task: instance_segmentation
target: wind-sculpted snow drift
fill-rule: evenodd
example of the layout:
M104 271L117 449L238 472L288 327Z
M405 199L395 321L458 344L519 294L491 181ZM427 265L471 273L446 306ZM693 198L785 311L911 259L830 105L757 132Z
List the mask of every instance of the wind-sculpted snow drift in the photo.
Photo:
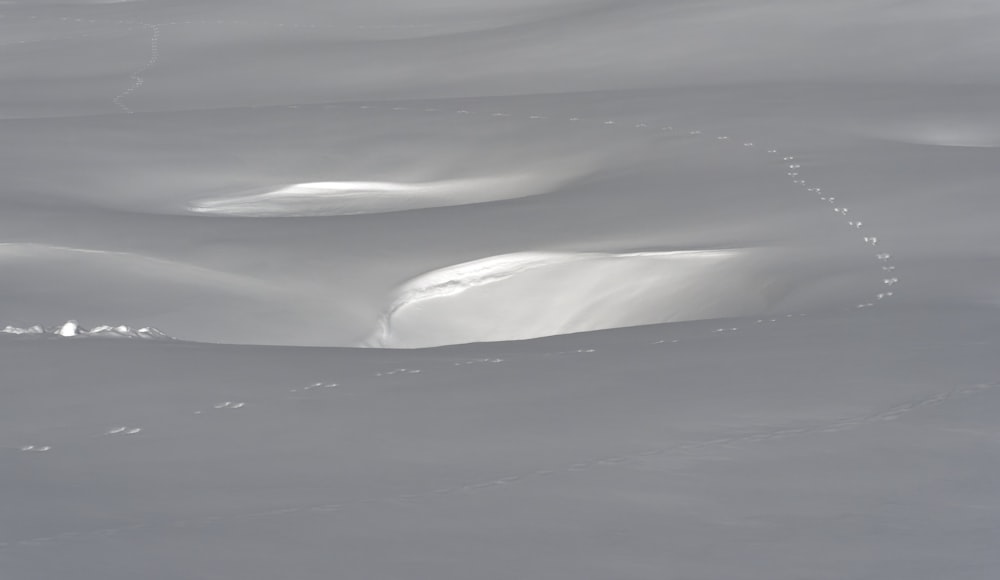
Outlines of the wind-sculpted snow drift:
M325 216L365 214L488 202L538 194L550 189L556 180L544 179L527 174L436 181L417 183L375 182L356 181L301 183L265 193L199 200L191 204L190 209L194 213L248 217L290 216Z
M988 0L286 0L0 0L0 320L0 424L0 580L274 579L551 580L979 580L1000 578L1000 382L1000 228L1000 42L1000 2ZM150 326L44 325L69 318L146 324L170 330L176 342Z
M780 290L749 259L749 250L710 250L616 253L526 252L496 256L434 270L403 284L380 321L379 328L367 343L372 346L419 347L478 341L503 341L635 325L754 314L765 311Z

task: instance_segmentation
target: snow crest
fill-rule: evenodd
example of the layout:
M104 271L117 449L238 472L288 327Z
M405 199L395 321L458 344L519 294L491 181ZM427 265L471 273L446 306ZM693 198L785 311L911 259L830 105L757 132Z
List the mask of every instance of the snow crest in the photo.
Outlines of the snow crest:
M717 249L618 253L604 252L522 252L493 256L448 266L419 275L400 286L363 346L399 348L415 348L472 342L516 340L627 326L746 315L768 310L776 283L760 267L762 255L752 259L750 249Z
M187 208L192 213L246 217L288 217L354 215L482 203L543 194L578 176L573 172L545 174L537 174L529 172L409 183L385 181L340 181L296 183L271 192L196 200Z

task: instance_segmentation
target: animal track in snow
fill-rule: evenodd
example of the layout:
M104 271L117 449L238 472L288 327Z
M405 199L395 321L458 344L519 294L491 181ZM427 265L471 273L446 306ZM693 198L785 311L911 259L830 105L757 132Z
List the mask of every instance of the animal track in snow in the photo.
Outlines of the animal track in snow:
M84 537L112 537L126 532L167 526L177 528L202 527L220 523L300 513L334 513L346 509L377 505L391 505L400 502L430 501L451 495L474 493L489 489L518 484L562 474L580 473L598 467L615 467L632 464L641 469L649 468L651 458L682 455L687 458L700 451L731 447L741 444L756 444L795 437L824 435L853 430L874 424L899 420L910 413L996 388L1000 383L984 383L949 390L900 404L878 412L847 417L833 421L810 425L775 427L699 441L686 441L619 455L605 456L565 463L560 467L533 470L528 472L503 475L482 481L438 488L428 491L380 497L337 501L328 503L278 508L224 516L213 516L174 521L166 524L143 523L117 527L59 533L54 535L14 541L0 545L0 550L21 547L37 547L55 542Z
M423 371L419 369L398 368L393 370L385 371L380 371L375 373L374 376L379 377L386 376L390 376L402 374L418 374Z
M133 81L132 85L128 87L122 92L113 98L114 104L126 114L134 114L134 111L125 104L124 100L134 92L143 86L145 79L143 75L159 62L159 41L161 32L160 25L152 24L150 25L144 25L144 28L151 32L151 44L150 55L147 61L130 75Z
M501 363L505 361L505 359L499 358L479 358L475 359L453 363L453 366L462 366L482 364L493 363Z
M244 402L226 401L212 405L212 410L223 411L234 410L238 410L244 408L247 404ZM199 410L194 412L194 414L199 415L204 414L205 411Z
M337 387L339 385L336 383L329 383L317 382L303 388L304 391L307 391L315 389L328 389Z
M20 451L25 452L43 452L50 451L53 447L46 445L25 445L20 447Z
M119 426L109 430L104 434L109 435L132 435L140 433L142 430L142 428L136 427L123 426Z

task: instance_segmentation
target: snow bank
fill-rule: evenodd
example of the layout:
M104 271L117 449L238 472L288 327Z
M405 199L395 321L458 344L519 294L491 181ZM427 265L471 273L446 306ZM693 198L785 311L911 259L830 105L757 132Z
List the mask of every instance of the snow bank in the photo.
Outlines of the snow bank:
M365 343L370 346L399 347L421 347L468 342L514 340L608 328L752 314L766 309L773 300L771 280L748 262L749 250L705 250L625 253L524 252L494 256L438 269L403 283L383 315L377 329Z
M101 337L170 340L174 339L158 329L151 327L134 328L126 325L100 325L88 330L73 319L60 325L52 327L44 327L40 325L35 325L28 327L20 327L9 325L0 330L4 334L17 335L69 337Z

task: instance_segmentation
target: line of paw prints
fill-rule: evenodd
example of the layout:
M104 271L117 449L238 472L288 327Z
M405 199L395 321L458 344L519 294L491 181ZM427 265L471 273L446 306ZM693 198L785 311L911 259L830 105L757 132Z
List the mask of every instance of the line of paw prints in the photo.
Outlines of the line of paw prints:
M104 432L104 436L120 436L135 435L143 431L143 428L124 425L120 425L109 429ZM32 453L52 451L54 445L42 444L30 444L19 447L20 452Z
M477 358L464 361L453 362L453 366L464 366L486 364L496 364L505 362L505 359L501 358Z
M237 411L247 407L247 401L223 401L213 405L207 409L201 409L193 411L193 415L203 415L218 412ZM289 393L306 393L312 391L329 391L337 388L341 384L334 382L317 381L309 384L288 389ZM104 431L105 436L135 435L142 432L144 428L126 425L119 425ZM373 377L387 377L397 375L411 375L423 373L422 369L402 368L375 372ZM22 452L43 452L52 450L54 446L47 444L30 444L19 447ZM502 362L502 359L475 359L456 364L479 364L485 362Z
M20 451L25 452L46 452L51 450L53 446L45 445L25 445L20 447Z
M207 412L222 411L233 411L242 409L246 407L246 402L238 401L225 401L213 405L209 410L198 410L194 411L194 415L202 415Z
M127 436L136 435L143 432L144 428L131 425L118 425L104 431L103 436ZM241 402L225 401L212 406L212 411L237 410L241 409L246 406L246 402ZM30 444L20 447L21 452L40 452L51 451L54 447L51 445ZM193 413L199 415L203 414L207 411L202 410L198 410Z
M832 206L832 211L842 218L846 218L845 223L851 230L862 230L861 240L864 245L874 248L883 244L877 235L867 233L867 227L863 221L854 216L849 208L838 202L837 197L810 183L802 177L801 172L802 166L794 156L785 156L781 158L786 164L786 175L791 178L793 184L816 196L817 200ZM873 296L875 301L858 304L857 308L870 308L875 306L876 302L892 298L895 294L894 286L899 283L899 278L894 274L896 267L892 262L892 256L889 252L880 251L873 255L879 261L882 274L882 289ZM773 149L767 152L776 156L779 152Z
M134 435L142 432L142 428L138 427L132 427L125 425L121 425L108 430L105 434L108 435Z
M130 73L131 84L120 93L113 97L112 102L122 113L131 115L135 112L124 101L144 86L145 82L144 74L158 63L160 56L159 46L162 29L169 26L200 25L216 26L229 24L272 27L290 29L310 29L321 30L326 29L385 30L430 28L434 25L407 24L389 25L369 25L327 26L314 23L292 23L272 22L264 23L241 20L201 20L171 21L152 24L134 20L107 20L69 17L51 17L29 16L26 20L45 22L66 22L80 24L109 24L130 27L126 30L143 29L151 31L151 40L150 57L141 67ZM25 43L29 41L21 41L13 44ZM5 18L4 14L0 18Z
M159 43L161 32L159 25L146 25L143 27L151 32L151 50L149 58L143 66L133 72L130 76L133 82L130 86L113 98L114 105L127 114L134 114L133 110L125 104L124 100L144 85L145 81L144 74L157 64L159 60Z
M495 477L486 480L414 493L263 510L248 513L180 520L167 523L142 523L93 530L68 532L0 544L0 550L21 547L40 547L74 538L98 536L108 538L134 531L166 527L179 528L194 528L254 519L292 514L335 514L340 511L374 505L385 505L429 501L448 496L473 493L546 478L557 475L578 473L598 467L613 467L632 464L641 469L657 457L683 456L688 457L697 452L717 448L731 448L737 445L769 442L796 437L837 433L857 429L867 425L899 420L907 414L996 388L1000 385L995 382L956 388L897 405L878 412L848 417L822 424L765 429L700 441L690 441L646 449L632 453L598 457L564 464L557 467Z
M355 106L363 110L384 110L396 112L448 113L458 115L470 115L500 119L512 117L539 121L554 120L573 123L588 122L610 127L649 131L678 132L672 125L659 123L630 121L624 122L613 119L594 119L578 116L554 116L535 114L515 114L499 111L477 111L470 109L445 109L434 107L421 107L364 104ZM837 198L805 179L802 164L795 156L782 154L778 149L770 148L765 151L769 156L780 156L785 175L795 187L814 195L819 201L831 206L835 215L845 219L848 229L863 231L860 240L864 245L872 248L884 245L878 236L868 232L868 228L861 219L855 217L849 208L838 202ZM875 306L877 302L892 298L896 291L894 286L899 283L899 277L895 274L896 266L891 262L892 256L889 252L879 251L873 255L880 262L882 289L875 294L872 301L856 304L856 308L869 308ZM728 135L716 135L715 140L723 142L741 142L744 149L751 150L761 149L755 142L734 140ZM694 129L685 132L691 136L699 136L704 134L702 130ZM326 108L338 108L344 105L328 104ZM287 108L300 108L300 105L288 105Z
M397 368L391 370L375 372L376 377L397 375L400 374L418 374L423 371L420 369Z
M169 26L194 25L213 25L236 24L258 26L262 24L248 21L232 20L204 20L174 21L152 24L118 20L104 22L121 25L135 24L152 31L150 57L145 64L130 75L133 83L122 92L113 98L114 104L126 114L135 114L133 110L124 103L125 99L141 88L145 82L144 74L156 65L160 57L159 44L162 28ZM364 30L415 29L423 27L430 27L430 25L404 24L406 25L358 25L340 28ZM268 23L264 25L280 28L316 29L330 29L337 28L313 24ZM59 20L86 23L101 23L102 21L87 19L78 19L63 18Z
M315 382L303 387L290 388L289 392L293 393L302 392L308 392L314 390L319 390L334 389L338 387L340 383L330 382L329 383L323 382Z
M392 377L401 377L438 372L446 372L457 367L493 365L509 362L510 359L497 357L482 357L456 361L440 361L436 364L431 362L429 368L414 368L402 367L373 371L370 376L375 379L386 379ZM329 392L342 387L342 382L316 381L304 385L289 387L286 391L294 394L316 392ZM193 410L193 415L205 415L219 412L238 411L247 407L247 401L222 401L206 409ZM575 350L546 353L544 358L597 354L598 348L580 348ZM144 430L134 426L120 425L107 430L103 435L136 435ZM31 444L20 447L23 452L49 451L53 449L52 445ZM739 329L717 329L718 333L738 330ZM682 339L673 339L670 343L680 343ZM664 344L664 339L653 344Z
M126 31L137 30L144 30L151 31L151 51L149 59L138 69L129 74L129 78L133 81L130 85L112 99L113 104L124 113L133 115L134 111L124 103L124 99L143 86L145 80L142 75L156 64L159 59L160 24L147 24L141 21L129 20L107 20L69 17L46 17L34 15L21 18L24 20L42 22L62 22L78 24L98 24L124 26ZM95 33L90 32L60 38L90 37L99 36ZM56 39L45 39L31 42L49 42ZM13 44L25 44L30 41L21 41ZM0 20L7 16L0 14Z

